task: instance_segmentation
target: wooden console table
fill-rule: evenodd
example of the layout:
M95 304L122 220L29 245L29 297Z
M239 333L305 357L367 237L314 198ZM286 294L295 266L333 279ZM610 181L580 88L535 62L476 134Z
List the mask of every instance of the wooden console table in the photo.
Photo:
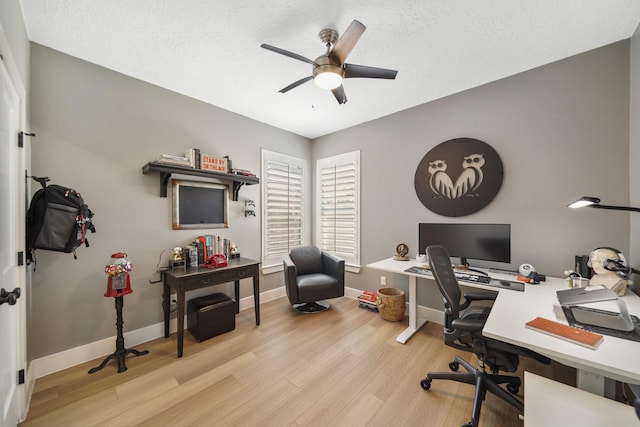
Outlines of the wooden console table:
M239 284L241 279L253 277L253 288L256 325L260 325L259 302L259 261L245 258L230 259L227 266L213 269L201 267L188 268L184 270L167 271L163 275L163 304L165 338L169 338L170 298L172 288L177 294L177 357L183 357L184 326L185 308L186 304L185 297L185 292L234 281L235 288L236 313L239 313Z

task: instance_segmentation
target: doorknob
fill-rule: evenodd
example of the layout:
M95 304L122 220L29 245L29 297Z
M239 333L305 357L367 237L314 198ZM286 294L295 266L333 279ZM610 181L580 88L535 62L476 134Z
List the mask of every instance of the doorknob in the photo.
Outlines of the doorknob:
M0 306L4 303L8 303L10 305L15 305L21 293L21 289L20 288L16 288L12 291L11 292L7 292L3 287L1 290L0 288Z

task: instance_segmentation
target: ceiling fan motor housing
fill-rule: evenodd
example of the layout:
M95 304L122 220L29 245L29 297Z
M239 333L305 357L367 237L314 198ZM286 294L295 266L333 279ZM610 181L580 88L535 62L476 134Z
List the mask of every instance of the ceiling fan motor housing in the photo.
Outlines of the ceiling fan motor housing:
M329 55L323 55L315 59L316 66L314 66L313 70L313 74L314 78L319 74L329 72L337 74L341 76L343 75L342 68L341 64L335 59L334 59Z

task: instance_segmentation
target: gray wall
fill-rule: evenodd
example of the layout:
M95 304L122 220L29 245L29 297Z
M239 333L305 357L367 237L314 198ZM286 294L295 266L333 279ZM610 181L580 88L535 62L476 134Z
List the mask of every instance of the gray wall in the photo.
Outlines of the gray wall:
M0 2L0 23L7 37L10 46L11 54L15 62L23 84L28 88L29 78L29 62L30 58L29 51L29 42L20 4L18 0L4 0Z
M113 299L103 297L107 281L104 268L113 252L127 252L134 267L131 277L134 292L125 299L124 332L161 322L161 284L149 284L149 280L157 280L156 265L163 250L187 244L200 234L215 234L232 239L245 257L260 259L260 185L244 186L240 191L239 201L230 203L230 228L219 230L171 231L171 198L159 198L159 174L142 175L141 167L162 153L181 155L190 147L198 147L205 153L218 156L229 155L235 166L259 172L261 147L303 158L310 158L310 142L306 139L74 58L39 45L32 44L32 127L39 137L33 142L32 175L50 177L52 183L73 187L79 190L95 214L96 233L88 236L91 247L78 249L78 261L68 254L38 251L36 271L33 275L33 305L31 313L34 359L109 337L115 334ZM281 275L273 274L261 278L262 291L281 286ZM245 218L242 210L245 198L257 201L258 216ZM250 295L249 284L241 284L241 297Z
M630 59L630 144L630 154L629 158L630 170L630 205L636 207L640 207L640 185L633 185L640 182L640 120L637 119L640 115L640 26L635 32L631 40ZM635 268L640 269L640 214L632 214L630 218L630 246L629 263ZM635 281L634 288L637 292L640 292L640 276L632 276Z
M515 269L524 261L533 264L541 274L559 276L573 265L573 254L586 254L599 245L613 246L625 252L629 250L629 214L588 209L572 210L565 206L582 194L599 196L608 204L627 205L629 201L629 41L624 41L457 94L315 140L312 149L314 159L352 150L361 149L362 214L362 265L393 255L397 243L406 242L415 256L418 222L445 222L512 223L512 265L493 265ZM462 218L447 218L428 211L417 198L414 188L415 170L422 157L437 144L459 136L477 138L490 144L501 156L505 172L502 188L492 203L477 213ZM347 277L351 287L375 289L380 282L380 272L365 269L362 274ZM394 285L406 288L406 278L395 277L390 280ZM428 301L423 292L419 302L426 305Z
M32 45L32 125L38 136L33 148L32 174L49 176L56 183L77 187L96 213L97 234L89 235L91 247L79 249L77 262L69 255L40 251L34 275L32 321L34 357L41 357L114 335L112 300L103 297L107 279L102 271L112 252L127 251L134 265L132 280L134 291L125 301L125 331L161 322L160 285L150 285L161 250L189 242L199 232L170 231L170 202L158 197L158 177L141 175L141 166L161 153L179 154L193 146L215 155L230 155L238 167L260 171L260 147L312 160L357 149L361 150L362 176L362 265L393 255L396 244L405 241L415 255L418 221L503 222L512 224L512 266L530 262L547 275L558 275L572 266L573 254L586 253L598 245L614 246L625 252L629 250L629 215L622 213L567 209L565 205L580 195L598 195L607 203L627 205L629 196L629 41L621 42L320 138L313 142L36 45ZM434 146L446 140L464 136L478 138L494 146L506 166L503 186L495 200L485 209L467 217L452 219L430 213L417 199L413 186L414 171L421 158ZM260 259L260 217L245 219L241 212L242 199L260 200L259 186L242 188L239 203L232 204L231 227L224 234L237 242L243 255ZM348 286L363 289L377 289L380 273L365 268L361 273L348 275ZM280 274L262 277L263 291L280 286ZM391 277L388 282L406 288L406 280ZM427 305L426 292L422 292L419 303Z

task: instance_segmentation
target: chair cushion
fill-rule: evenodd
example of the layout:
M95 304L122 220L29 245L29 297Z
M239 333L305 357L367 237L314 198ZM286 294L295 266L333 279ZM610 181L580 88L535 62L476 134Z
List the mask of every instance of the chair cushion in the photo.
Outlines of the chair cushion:
M297 272L297 276L316 273L320 273L323 271L322 266L322 257L319 248L312 246L294 247L290 252L290 257L296 267Z
M340 296L338 280L326 274L320 273L315 273L298 276L298 290L299 300L303 302L309 302L333 298Z

